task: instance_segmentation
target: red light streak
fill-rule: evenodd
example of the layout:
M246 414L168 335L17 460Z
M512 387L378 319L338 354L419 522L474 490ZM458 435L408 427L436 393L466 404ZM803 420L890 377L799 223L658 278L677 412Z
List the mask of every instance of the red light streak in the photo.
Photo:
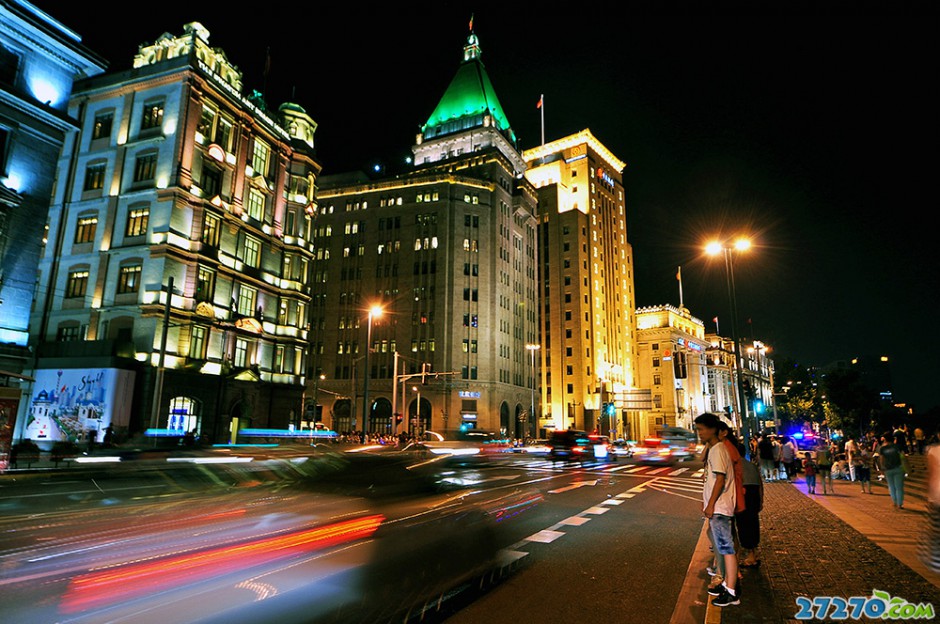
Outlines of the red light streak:
M269 538L261 539L235 545L125 565L80 575L72 580L60 606L62 613L73 613L140 595L168 589L186 582L193 582L300 554L317 550L371 536L385 519L383 515L372 515Z

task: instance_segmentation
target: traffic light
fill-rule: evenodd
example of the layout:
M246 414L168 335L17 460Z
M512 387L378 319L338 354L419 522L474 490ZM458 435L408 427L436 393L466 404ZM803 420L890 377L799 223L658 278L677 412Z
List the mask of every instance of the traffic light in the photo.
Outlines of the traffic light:
M754 405L754 407L755 413L759 414L763 412L764 408L763 402L760 400L755 400Z
M616 408L614 402L604 403L603 411L605 416L612 417L616 415Z

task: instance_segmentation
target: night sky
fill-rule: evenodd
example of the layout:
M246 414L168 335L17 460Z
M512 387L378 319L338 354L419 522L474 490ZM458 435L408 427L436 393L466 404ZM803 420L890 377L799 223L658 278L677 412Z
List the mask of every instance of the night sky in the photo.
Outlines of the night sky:
M181 35L184 22L199 21L211 32L210 42L244 71L246 89L263 89L272 108L289 98L305 107L318 123L317 150L326 174L379 164L397 168L458 67L471 11L488 72L523 149L540 142L538 98L544 92L547 141L587 128L628 165L624 172L630 241L634 247L637 305L678 304L676 267L682 265L685 305L714 332L713 317L719 316L722 334L730 334L731 318L722 264L702 255L703 243L717 235L752 234L756 246L734 265L742 336L760 338L778 354L817 367L858 356L889 356L896 400L915 404L920 412L940 403L938 339L932 327L938 308L938 261L934 251L937 167L937 19L925 3L868 4L863 12L834 11L798 14L790 8L764 13L651 13L647 4L563 3L559 12L542 3L542 15L485 3L390 6L371 11L357 8L337 17L338 5L276 3L238 11L231 2L159 2L145 20L100 6L88 14L86 3L43 0L35 3L83 36L84 44L108 60L113 70L129 68L138 44L155 40L163 31ZM266 88L262 76L268 47L272 60Z

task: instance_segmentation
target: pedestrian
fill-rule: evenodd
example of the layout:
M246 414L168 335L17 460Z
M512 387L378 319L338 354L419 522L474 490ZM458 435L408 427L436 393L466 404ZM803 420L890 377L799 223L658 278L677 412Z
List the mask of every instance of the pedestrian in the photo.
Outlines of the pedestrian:
M735 512L736 500L733 466L725 444L721 443L718 434L720 419L714 414L706 413L698 416L695 420L695 426L700 438L708 447L708 455L705 466L706 479L703 491L703 514L708 520L717 555L722 556L725 569L724 581L715 588L709 588L709 594L715 596L712 605L722 607L740 604L737 580L738 570L732 528L732 520Z
M769 435L763 435L758 444L758 453L761 469L761 474L764 481L771 481L775 479L774 447L772 439Z
M796 474L796 467L795 462L797 458L796 455L796 449L789 436L784 436L781 451L781 460L784 465L787 480L791 481Z
M757 567L761 564L757 549L760 543L760 528L759 515L762 510L763 500L763 483L761 477L761 473L753 462L743 462L742 466L744 495L745 503L743 511L736 514L735 519L741 551L739 567Z
M907 438L906 427L900 426L894 430L893 434L889 438L893 438L893 442L900 450L903 454L907 452Z
M817 469L816 464L812 458L809 451L804 452L803 467L807 488L807 493L815 495Z
M918 454L923 455L925 446L925 436L924 432L922 428L918 426L914 431L914 438Z
M872 494L871 485L871 476L872 454L866 446L861 446L859 451L856 455L856 479L861 485L863 493L866 492L867 485L867 493Z
M783 480L784 478L785 472L782 461L782 445L780 436L775 436L773 440L774 448L774 460L775 464L776 480Z
M853 436L849 436L846 442L845 447L846 461L847 459L848 464L850 480L855 482L856 478L854 464L855 455L858 453L858 446Z
M904 495L904 479L906 471L906 458L901 448L891 438L890 434L886 433L882 438L882 444L879 450L881 468L884 474L895 509L903 509Z
M109 424L105 429L103 440L103 446L107 448L111 447L113 440L113 427Z
M829 492L834 494L831 470L832 471L833 458L829 445L824 439L820 439L816 451L816 466L822 486L824 496L827 492L827 483Z
M922 546L922 558L927 566L935 572L940 572L940 444L935 443L930 446L927 453L928 477L927 507L928 517L928 522Z

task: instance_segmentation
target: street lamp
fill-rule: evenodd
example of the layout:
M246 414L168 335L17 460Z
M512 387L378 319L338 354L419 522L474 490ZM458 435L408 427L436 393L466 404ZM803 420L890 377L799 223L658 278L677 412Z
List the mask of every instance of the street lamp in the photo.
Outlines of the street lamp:
M364 397L362 426L364 431L367 426L370 408L369 395L370 370L369 357L372 341L372 326L373 318L377 318L383 316L384 310L380 305L376 304L369 309L368 316L367 335L366 352L364 357L365 363L364 386Z
M313 421L316 422L317 411L318 405L318 399L319 385L320 381L324 381L326 377L324 374L320 374L315 378L314 391L314 410L313 408L314 416Z
M757 433L753 430L754 424L749 419L743 384L743 368L742 355L738 335L738 323L733 268L733 260L734 252L742 253L748 250L751 246L750 240L742 237L730 243L725 243L714 241L707 244L704 250L710 255L723 254L724 258L729 299L732 317L732 339L734 346L735 367L737 372L737 389L741 419L744 428L745 448L750 449L750 438Z
M531 358L531 383L530 388L531 392L530 401L530 421L535 422L535 411L534 407L535 399L535 385L536 377L535 360L536 352L541 349L539 344L526 344L526 349L529 350Z

